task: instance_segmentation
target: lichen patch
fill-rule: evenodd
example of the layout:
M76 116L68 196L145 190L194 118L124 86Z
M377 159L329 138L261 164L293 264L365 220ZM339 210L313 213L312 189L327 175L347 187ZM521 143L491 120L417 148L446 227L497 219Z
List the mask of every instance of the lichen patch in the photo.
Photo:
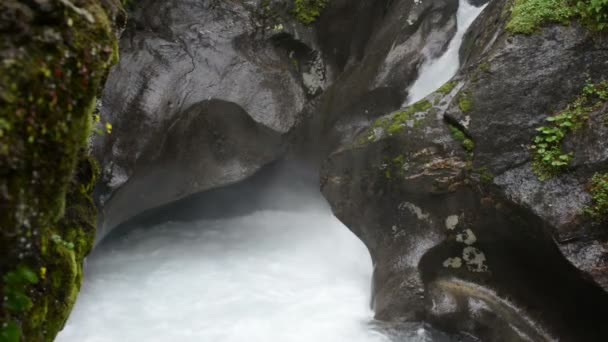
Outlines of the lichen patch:
M460 257L456 257L454 258L450 258L446 259L443 263L443 266L446 268L455 268L457 269L463 266L462 260Z
M477 240L477 238L474 233L471 229L467 229L461 233L457 234L456 239L458 241L470 246L470 245L474 244Z
M450 230L454 230L458 224L459 222L459 216L457 215L451 215L446 218L445 223L446 229Z
M486 264L486 257L484 253L478 249L470 246L463 249L463 258L466 263L468 270L474 272L485 272L489 270Z

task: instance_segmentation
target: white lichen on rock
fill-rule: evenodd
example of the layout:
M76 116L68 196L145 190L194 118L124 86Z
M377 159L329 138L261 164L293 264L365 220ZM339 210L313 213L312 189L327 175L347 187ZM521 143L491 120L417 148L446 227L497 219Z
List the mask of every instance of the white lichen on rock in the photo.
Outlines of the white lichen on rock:
M460 257L456 257L454 258L449 258L444 261L443 266L447 268L458 268L462 267L462 260Z
M407 209L409 211L416 216L418 220L424 221L431 222L430 215L431 214L426 213L419 207L412 203L408 202L404 202L399 205L398 209L403 211Z
M461 233L457 234L456 239L458 241L470 246L470 245L474 244L477 240L477 239L474 233L471 229L467 229Z
M485 272L489 270L486 264L486 258L484 253L478 249L470 246L463 249L463 258L466 263L468 270L475 272Z
M456 215L451 215L447 217L445 221L445 225L448 230L454 230L458 224L459 222L459 217Z

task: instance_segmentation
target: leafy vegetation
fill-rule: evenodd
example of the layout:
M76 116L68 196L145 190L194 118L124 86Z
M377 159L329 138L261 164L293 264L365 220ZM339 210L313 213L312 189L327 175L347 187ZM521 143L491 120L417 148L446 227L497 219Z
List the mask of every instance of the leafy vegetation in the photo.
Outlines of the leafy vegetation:
M0 35L0 204L0 274L6 275L0 288L0 298L5 299L0 306L0 342L33 341L52 341L65 322L78 292L82 275L82 261L94 242L96 210L91 197L95 175L87 153L88 138L91 132L95 99L110 67L118 58L117 26L126 18L118 0L81 0L75 5L68 1L48 1L41 5L31 1L3 0L0 4L6 34ZM74 245L55 243L54 235L60 236Z
M567 25L574 19L581 19L584 24L592 30L601 31L608 28L608 0L515 0L511 14L511 18L507 26L507 30L516 34L531 34L538 30L541 26L553 23Z
M589 191L592 197L593 204L589 207L586 211L593 219L599 222L603 222L608 220L608 173L603 174L597 173L591 178L591 185Z
M563 111L557 115L550 117L546 119L549 125L537 128L538 135L534 138L532 148L534 156L533 167L536 174L542 180L548 179L564 171L569 165L573 157L572 153L564 152L562 148L563 142L567 134L581 127L583 123L588 117L589 113L596 109L608 100L608 82L604 82L597 85L590 84L586 85L581 95Z
M470 153L473 152L475 145L472 139L469 138L462 130L457 127L453 125L449 125L452 136L456 141L460 142L462 146L466 151Z
M328 4L329 0L295 0L294 14L297 20L307 25L311 24L316 21L321 14L323 10Z
M28 267L24 265L20 265L16 269L5 274L3 278L3 295L4 293L3 307L6 311L3 321L7 321L0 326L0 342L18 342L21 337L21 329L14 320L14 316L18 316L31 310L33 306L32 300L28 294L29 287L38 283L39 281L38 275Z
M608 29L608 0L586 0L584 1L578 1L576 4L576 11L577 13L585 24L592 29L598 31L602 31Z

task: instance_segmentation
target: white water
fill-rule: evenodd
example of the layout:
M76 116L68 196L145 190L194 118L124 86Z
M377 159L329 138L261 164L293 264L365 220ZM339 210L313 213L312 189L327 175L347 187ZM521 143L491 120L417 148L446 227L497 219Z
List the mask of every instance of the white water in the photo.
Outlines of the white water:
M132 233L90 259L88 279L71 319L58 341L88 342L143 341L208 341L212 342L279 341L387 341L365 325L373 317L368 307L370 290L371 264L366 248L333 217L325 206L305 207L300 211L295 202L294 211L263 210L241 217L190 223L170 223Z
M317 191L278 185L266 185L262 194L250 200L262 208L234 217L185 223L173 222L135 230L100 246L88 260L86 280L74 310L64 330L56 340L60 342L152 342L156 341L189 342L384 342L392 341L371 324L373 314L369 307L372 266L369 255L363 244L332 215L326 203ZM432 334L419 324L409 328L406 341L428 341Z
M447 49L440 58L427 60L422 66L419 71L419 77L409 89L409 95L405 105L417 102L436 90L455 76L459 69L460 65L460 58L459 53L465 33L486 5L480 7L476 7L468 3L467 0L460 0L456 16L457 22L457 31L449 44Z
M402 325L392 338L372 323L373 313L369 308L372 266L369 255L362 243L335 218L318 192L293 186L294 175L290 175L290 183L282 182L259 187L258 195L248 200L255 203L256 210L223 219L165 223L132 231L103 245L88 259L86 280L70 319L56 341L63 342L333 342L448 341L447 337L420 324ZM458 30L444 55L423 65L419 78L410 89L410 102L418 101L453 77L459 66L459 50L464 33L483 8L476 8L461 0L457 15Z

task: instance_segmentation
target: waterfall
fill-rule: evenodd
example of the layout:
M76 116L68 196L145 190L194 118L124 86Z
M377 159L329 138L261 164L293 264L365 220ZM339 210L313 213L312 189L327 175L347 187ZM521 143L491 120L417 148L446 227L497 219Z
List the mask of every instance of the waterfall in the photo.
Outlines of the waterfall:
M460 0L456 16L457 22L457 31L450 42L446 51L438 59L428 59L420 68L418 78L410 88L407 101L404 105L412 104L422 99L440 87L451 79L457 72L460 66L460 60L459 53L466 31L486 6L476 7L468 3L467 0Z

